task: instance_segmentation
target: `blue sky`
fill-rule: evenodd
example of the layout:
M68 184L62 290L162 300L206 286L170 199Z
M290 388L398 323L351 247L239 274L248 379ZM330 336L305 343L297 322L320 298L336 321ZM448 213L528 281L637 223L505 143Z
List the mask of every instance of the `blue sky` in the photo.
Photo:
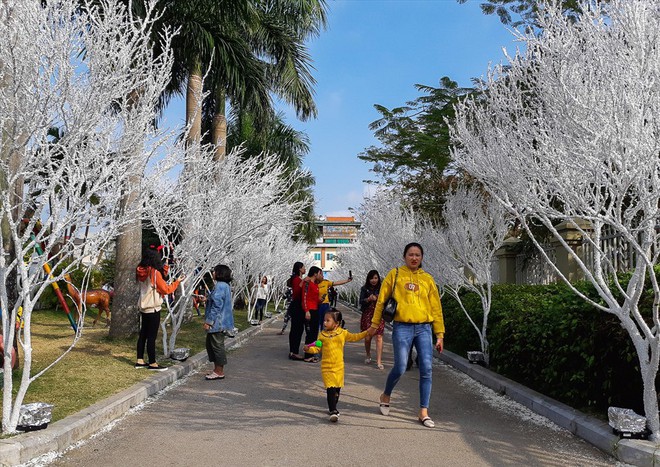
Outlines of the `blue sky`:
M379 117L373 106L378 103L391 109L419 96L414 87L416 83L437 86L442 76L449 76L463 86L470 86L470 78L484 76L490 62L497 63L503 60L502 46L512 53L518 45L509 30L494 16L484 16L475 0L460 5L456 0L330 0L329 28L309 45L316 70L314 74L317 81L316 94L319 115L315 121L297 122L292 111L286 113L288 122L298 129L305 131L311 140L311 150L304 163L316 177L316 213L321 215L348 214L348 207L358 207L362 201L366 187L362 180L373 178L368 165L356 156L366 148L378 143L367 126Z
M311 150L305 160L305 166L311 170L316 180L315 194L316 202L315 210L318 215L349 215L349 208L358 208L369 187L362 180L373 178L369 165L356 158L368 146L379 144L367 126L379 117L373 104L380 104L390 108L402 105L419 96L414 87L416 83L437 86L441 77L448 76L463 86L471 86L471 78L484 76L490 63L498 63L503 60L502 46L513 52L517 46L511 33L495 16L482 14L478 0L460 4L455 0L329 0L328 29L307 45L313 59L318 118L307 122L297 121L291 108L283 108L288 123L309 135ZM164 114L165 125L184 125L185 108L181 99L175 99Z

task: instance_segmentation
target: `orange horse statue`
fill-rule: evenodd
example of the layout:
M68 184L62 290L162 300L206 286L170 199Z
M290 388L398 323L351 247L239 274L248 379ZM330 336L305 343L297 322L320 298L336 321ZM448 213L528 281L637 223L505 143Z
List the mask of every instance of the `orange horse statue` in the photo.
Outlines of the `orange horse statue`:
M83 293L82 297L87 307L96 307L98 310L98 314L93 322L95 326L105 311L108 326L110 323L110 292L102 289L90 289ZM78 307L78 309L81 307L82 303L80 294L72 284L71 277L67 274L65 278L68 292Z

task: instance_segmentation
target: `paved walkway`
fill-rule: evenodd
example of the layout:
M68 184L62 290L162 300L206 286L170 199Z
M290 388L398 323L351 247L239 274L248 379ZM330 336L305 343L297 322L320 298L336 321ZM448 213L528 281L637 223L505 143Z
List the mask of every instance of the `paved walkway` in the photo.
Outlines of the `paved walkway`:
M56 466L126 466L141 465L186 466L210 464L220 465L313 466L380 465L489 466L512 465L557 466L616 466L616 461L590 445L517 404L497 395L449 366L436 362L430 412L436 423L436 429L423 428L416 420L418 400L418 374L415 368L403 376L393 395L391 416L381 416L376 404L393 357L386 334L385 371L364 364L363 342L346 344L346 385L339 401L340 419L336 425L327 421L327 408L318 365L287 360L288 337L276 335L282 324L279 319L243 346L230 354L224 381L205 381L202 373L194 373L120 421L112 428L53 462ZM355 333L359 326L357 314L346 312L347 329Z

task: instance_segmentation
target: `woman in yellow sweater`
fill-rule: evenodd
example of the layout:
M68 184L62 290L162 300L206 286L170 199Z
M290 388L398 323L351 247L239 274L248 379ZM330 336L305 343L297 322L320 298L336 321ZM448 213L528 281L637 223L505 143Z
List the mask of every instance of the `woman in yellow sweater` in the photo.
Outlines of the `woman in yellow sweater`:
M324 330L318 335L322 347L317 347L315 342L304 346L305 352L315 354L322 352L321 369L322 376L327 393L327 399L330 417L330 421L337 422L339 418L337 407L340 391L344 384L344 348L345 342L356 342L365 338L367 331L356 334L351 333L339 326L342 320L342 313L338 311L327 311L324 317Z
M419 385L420 397L420 406L417 419L426 427L433 428L435 424L428 414L428 409L432 385L433 333L437 339L434 347L441 353L443 349L443 339L445 330L439 293L433 277L422 269L423 249L418 243L409 243L404 250L404 266L391 270L382 284L374 313L371 326L367 332L373 336L380 325L384 303L393 295L398 304L393 323L392 339L394 358L394 365L388 376L384 392L380 397L380 410L383 415L389 415L391 393L405 371L410 349L414 344L419 358L420 381Z

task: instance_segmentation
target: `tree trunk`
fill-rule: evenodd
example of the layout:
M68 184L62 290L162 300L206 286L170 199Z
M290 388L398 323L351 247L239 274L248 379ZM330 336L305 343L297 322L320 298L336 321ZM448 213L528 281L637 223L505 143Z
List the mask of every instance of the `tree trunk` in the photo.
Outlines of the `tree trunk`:
M187 86L186 101L186 124L188 128L188 135L186 140L189 146L199 143L201 139L202 97L203 99L203 84L200 64L198 62L190 68Z
M226 98L224 90L218 86L215 91L216 105L212 125L212 142L215 147L215 160L220 160L224 159L226 152L227 126L225 102Z
M138 295L138 289L135 278L135 268L141 259L142 239L142 227L140 218L124 226L116 242L116 247L114 293L112 303L110 329L109 335L113 338L126 338L137 332L139 324ZM132 205L139 200L139 192L130 192L122 202L122 206L130 210ZM141 174L133 175L135 182L139 186Z
M111 314L109 336L113 338L128 338L139 330L138 289L135 278L135 269L141 260L142 246L142 225L141 216L135 216L134 220L123 225L116 241L114 291L111 307ZM136 173L129 176L128 185L122 200L120 213L131 213L140 209L139 201L141 192L135 188L141 185L143 173ZM130 99L136 102L140 98L142 93L139 88L131 92Z

